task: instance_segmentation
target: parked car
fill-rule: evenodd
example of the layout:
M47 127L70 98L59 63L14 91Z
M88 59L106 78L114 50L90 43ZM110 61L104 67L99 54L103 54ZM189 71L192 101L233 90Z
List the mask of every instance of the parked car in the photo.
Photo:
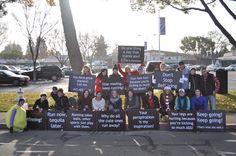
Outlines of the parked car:
M36 66L36 71L37 79L46 79L56 81L59 79L61 79L63 77L63 73L61 69L57 66L38 66L37 68ZM24 72L21 74L29 76L32 80L33 78L33 70L28 71Z
M199 71L204 67L206 66L202 65L194 65L190 67L193 68L194 68L198 71Z
M0 65L0 70L5 70L10 71L16 74L21 74L23 71L19 69L14 66L10 65Z
M64 75L69 76L72 72L72 68L68 66L65 66L61 68L62 72L64 72Z
M225 67L225 70L230 71L236 71L236 64L232 64L227 67Z
M206 70L211 71L215 71L221 69L225 69L218 64L212 64L207 66Z
M148 61L146 64L145 69L145 73L154 73L155 70L160 70L160 63L161 65L162 61Z
M30 79L30 77L28 76L16 74L10 71L6 70L0 70L0 84L6 84L21 85L27 85Z

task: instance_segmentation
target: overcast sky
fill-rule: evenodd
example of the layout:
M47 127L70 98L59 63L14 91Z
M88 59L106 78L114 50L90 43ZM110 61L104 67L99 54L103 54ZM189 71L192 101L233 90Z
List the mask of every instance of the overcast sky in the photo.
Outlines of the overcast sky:
M144 12L135 12L131 10L129 0L70 0L72 11L77 33L80 32L84 32L93 33L97 35L103 35L110 47L114 47L115 44L122 45L143 45L144 41L148 41L148 49L158 49L158 35L153 35L158 33L158 14L151 14ZM207 31L218 30L208 15L208 14L196 11L193 11L186 15L181 12L171 8L168 8L160 11L160 16L166 18L166 35L161 36L161 50L172 51L180 51L179 47L181 39L185 36L207 35ZM224 10L219 3L213 10L217 17L236 40L236 21L224 11ZM10 30L9 33L10 40L20 44L25 48L27 44L27 39L23 37L20 31L12 21L10 13L8 16L4 17L3 21L8 21ZM236 12L236 2L228 2L229 5L234 12ZM60 16L59 12L57 16Z

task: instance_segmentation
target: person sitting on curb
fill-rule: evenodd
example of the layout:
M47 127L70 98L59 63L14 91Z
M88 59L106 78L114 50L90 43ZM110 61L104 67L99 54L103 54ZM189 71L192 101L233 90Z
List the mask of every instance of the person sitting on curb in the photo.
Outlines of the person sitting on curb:
M190 109L190 102L189 97L186 96L185 91L182 87L180 90L179 88L178 95L175 100L175 110L180 111L189 111Z
M122 101L117 91L118 90L112 90L111 93L110 98L108 104L109 111L118 112L118 111L122 111Z
M201 93L199 89L196 89L195 94L196 95L191 98L192 110L201 111L207 111L208 107L208 103L206 97L201 95Z
M70 107L68 98L64 93L62 88L60 88L59 90L58 88L57 95L58 93L58 98L55 105L56 110L63 111L65 112L70 109L68 108Z
M105 108L106 106L104 98L102 98L102 96L101 92L96 92L96 96L92 99L92 103L93 111L105 111Z
M43 91L40 95L40 98L36 100L34 106L33 105L33 110L38 110L39 112L43 112L48 110L49 108L49 106L47 98L47 94L44 92Z
M144 106L143 104L145 110L146 109L155 109L159 110L160 106L159 105L159 101L158 97L154 94L153 89L154 88L150 87L147 89L147 93L145 97Z
M26 109L25 111L22 107L25 102L25 100L23 99L19 99L18 103L10 108L7 112L6 114L6 118L5 120L6 124L10 131L10 133L17 132L21 132L26 128L27 124L26 113Z
M126 98L125 99L125 111L128 111L134 109L139 109L140 107L138 96L136 96L133 91L134 90L128 90L128 94Z

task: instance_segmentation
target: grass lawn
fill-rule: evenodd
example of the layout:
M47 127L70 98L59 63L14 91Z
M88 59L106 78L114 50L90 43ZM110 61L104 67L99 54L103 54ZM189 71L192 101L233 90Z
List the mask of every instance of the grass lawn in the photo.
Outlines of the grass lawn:
M223 95L217 94L217 109L219 109L229 111L236 111L236 91L230 91L229 94L225 95ZM0 112L4 112L8 110L10 107L16 103L16 93L15 93L9 92L11 93L1 93L0 96ZM28 106L33 106L35 100L39 98L39 92L26 92L25 91L24 96L26 98L26 102L30 105ZM53 105L54 103L53 99L49 96L49 92L48 94L48 97L49 105ZM70 97L76 96L76 93L66 93L67 96ZM160 91L155 92L155 93L159 98L160 92ZM124 102L124 96L122 96L123 104Z

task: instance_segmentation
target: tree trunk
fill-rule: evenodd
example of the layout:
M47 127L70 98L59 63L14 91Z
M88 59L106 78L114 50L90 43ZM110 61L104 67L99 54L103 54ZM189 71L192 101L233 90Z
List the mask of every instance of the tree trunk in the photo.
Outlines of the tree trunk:
M28 42L30 51L31 52L31 56L33 65L33 81L36 81L37 78L35 77L37 76L36 71L36 62L34 58L35 58L33 50L32 41L30 37L28 41L30 42Z
M221 24L217 19L210 9L207 5L204 0L200 0L206 11L210 17L212 19L214 23L220 30L228 39L231 44L235 47L236 47L236 41L231 35Z
M67 51L68 49L68 54L71 66L72 66L73 72L80 74L84 65L79 45L77 39L76 32L74 24L71 10L69 2L69 0L60 0L60 5L61 15L64 31L66 43Z

